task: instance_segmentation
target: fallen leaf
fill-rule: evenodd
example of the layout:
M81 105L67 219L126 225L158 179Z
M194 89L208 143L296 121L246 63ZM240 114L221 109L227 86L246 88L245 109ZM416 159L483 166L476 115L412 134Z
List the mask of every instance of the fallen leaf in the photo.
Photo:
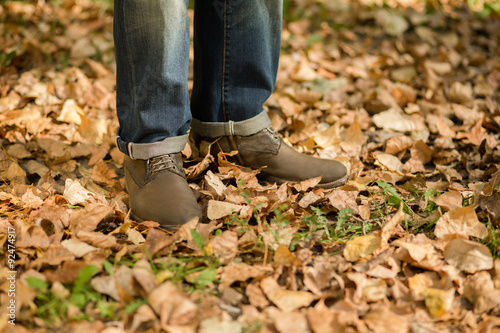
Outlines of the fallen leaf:
M303 333L309 331L309 325L305 315L300 312L282 312L282 313L274 317L274 324L276 328L279 333Z
M383 9L384 10L379 10L376 14L375 18L377 23L382 27L385 33L391 36L400 36L409 28L409 24L406 20L403 15L395 11L391 10L387 10Z
M414 140L411 138L407 136L402 135L398 135L389 139L386 143L386 148L385 152L388 154L395 154L405 150L409 148L414 144Z
M269 300L275 304L279 309L285 312L291 312L300 308L307 306L317 298L314 295L308 292L304 291L298 291L286 290L279 286L277 282L271 277L267 277L261 281L260 286L265 294Z
M459 82L454 82L450 87L449 91L448 92L448 97L451 102L454 102L460 104L466 104L471 102L473 93L472 88Z
M99 223L104 220L112 218L115 212L114 212L113 208L107 205L97 204L89 204L83 209L73 212L69 220L70 228L73 234L78 235L82 231L94 231Z
M349 190L349 191L336 188L329 194L326 197L329 201L331 205L340 211L341 210L348 207L351 208L354 213L356 213L359 211L358 206L356 200L359 194L359 191L355 191Z
M424 291L430 288L436 287L438 282L440 278L436 272L423 272L425 273L416 274L408 279L408 286L412 293L412 297L417 301L424 300L425 296L424 295Z
M43 265L48 265L55 266L59 265L63 262L72 260L76 257L72 253L60 244L56 242L55 244L51 244L45 253L32 262L31 267L40 267Z
M200 323L199 329L199 333L237 333L242 332L243 327L239 322L233 321L225 321L215 317L211 317L203 320Z
M221 263L226 265L234 259L238 253L238 238L237 233L233 231L227 230L212 239L209 244L211 247L214 255L219 259Z
M199 310L197 305L189 299L189 297L171 282L166 282L152 290L148 298L148 303L156 314L160 317L160 324L164 330L169 331L167 327L169 325L176 325L180 326L193 324L199 322Z
M380 128L387 130L393 130L399 132L409 132L414 131L417 127L415 123L408 117L404 115L396 110L391 108L391 109L377 114L373 116L372 120L375 125Z
M269 304L269 302L261 289L258 284L253 283L247 285L245 292L251 305L256 306L254 307L266 308Z
M411 158L403 165L403 170L409 173L426 172L425 164L429 163L432 159L433 150L422 141L416 141L410 150L411 154Z
M68 123L72 123L78 125L82 124L81 123L81 117L84 113L82 109L76 104L75 100L71 99L69 99L64 102L60 115L56 120Z
M219 286L219 290L223 290L231 285L237 281L245 282L249 279L262 277L268 274L272 273L273 269L271 267L259 266L255 266L249 265L245 263L235 263L225 266L221 274L221 283Z
M401 204L398 210L387 223L383 226L381 231L380 234L381 244L386 245L391 237L392 237L394 230L396 227L398 225L404 220L405 216L405 214L403 210L404 205Z
M318 185L321 181L322 177L320 176L313 178L304 180L298 183L296 183L292 184L292 187L299 192L304 192Z
M468 206L456 208L446 213L437 221L434 233L438 238L442 238L448 235L459 235L467 237L472 236L472 237L483 238L488 235L488 231L485 225L480 223L474 210L473 204Z
M63 196L66 198L71 205L82 205L84 206L89 203L96 203L107 204L105 197L99 194L91 192L87 190L80 184L78 180L72 180L68 178L65 183L65 187Z
M463 198L461 193L457 191L450 191L440 195L435 198L430 199L435 202L438 206L442 207L448 211L449 211L456 208L462 207L462 204Z
M293 255L285 245L279 245L274 254L274 264L277 266L302 266L302 262Z
M71 252L75 257L80 258L86 255L87 253L98 250L98 248L92 246L87 244L87 243L81 241L73 238L65 240L63 240L60 244L65 248Z
M346 260L354 262L361 258L367 257L373 253L376 249L380 247L381 243L381 238L373 234L367 234L369 235L360 236L348 241L344 249L344 256Z
M395 313L385 305L383 308L377 309L366 314L363 318L368 326L373 332L380 333L385 333L389 332L394 333L404 333L408 332L410 328L410 324L407 318L404 317Z
M322 199L322 197L313 192L309 192L298 202L299 206L305 209L306 208L312 205L313 205Z
M464 295L474 306L474 312L479 314L487 312L500 304L500 290L495 288L494 283L489 273L482 271L484 272L479 272L469 277L468 278L465 284Z
M450 311L454 300L455 289L444 290L432 288L426 288L423 292L425 304L430 314L435 318L441 317L446 313Z
M446 246L443 253L446 262L454 266L460 270L469 273L475 273L482 270L488 270L493 268L493 258L488 247L479 243L458 238L450 241Z
M211 220L216 220L230 215L235 212L240 212L244 207L244 206L222 201L211 200L208 202L207 217Z

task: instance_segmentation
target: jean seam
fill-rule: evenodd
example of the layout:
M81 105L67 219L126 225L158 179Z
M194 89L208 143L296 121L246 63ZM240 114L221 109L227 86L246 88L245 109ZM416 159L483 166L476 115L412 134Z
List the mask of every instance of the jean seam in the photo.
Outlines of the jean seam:
M126 24L124 24L124 29L126 30L124 36L125 41L125 46L127 49L126 53L127 55L127 59L129 63L131 76L131 82L135 82L135 74L134 63L132 59L132 53L131 51L132 49L130 45L130 41L128 37L128 33L129 31ZM137 87L133 84L131 85L132 97L132 107L134 111L137 107L137 102L136 98L137 92ZM125 15L125 5L126 1L124 1L121 8L122 12L122 16L124 19ZM128 147L129 143L127 143Z
M226 106L226 73L226 64L227 42L227 14L228 6L227 1L229 0L225 0L224 5L224 34L223 59L223 63L222 84L222 105L224 120L227 121Z

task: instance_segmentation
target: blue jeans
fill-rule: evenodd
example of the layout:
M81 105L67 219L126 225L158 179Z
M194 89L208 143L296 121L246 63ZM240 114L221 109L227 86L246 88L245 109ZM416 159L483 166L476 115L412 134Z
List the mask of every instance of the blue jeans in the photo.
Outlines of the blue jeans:
M189 128L199 134L214 137L225 135L251 135L270 125L270 121L262 106L274 90L280 50L282 19L282 0L195 0L194 35L194 83L190 105L189 101L188 78L190 35L187 9L189 0L115 0L114 33L117 71L117 112L120 126L117 139L119 150L133 158L144 159L181 151L185 146Z

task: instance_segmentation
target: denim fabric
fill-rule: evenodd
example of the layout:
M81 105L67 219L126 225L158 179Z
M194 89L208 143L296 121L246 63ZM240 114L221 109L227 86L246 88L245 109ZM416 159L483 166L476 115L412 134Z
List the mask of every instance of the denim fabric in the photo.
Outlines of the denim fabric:
M263 112L263 104L274 90L280 50L282 11L282 0L196 0L194 26L194 85L190 106L188 88L189 44L189 21L187 13L188 0L115 0L114 32L117 72L117 112L120 125L117 141L119 149L133 158L145 159L164 154L178 152L184 148L192 119L196 119L201 132L219 131L221 124L235 129L234 135L247 135L255 133L269 125L269 120ZM253 133L249 133L248 125L255 126ZM245 133L238 133L238 129L244 129Z

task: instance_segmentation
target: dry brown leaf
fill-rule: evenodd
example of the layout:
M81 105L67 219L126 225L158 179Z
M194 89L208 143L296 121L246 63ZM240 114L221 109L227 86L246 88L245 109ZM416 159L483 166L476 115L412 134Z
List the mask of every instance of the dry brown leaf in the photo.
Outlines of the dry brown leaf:
M210 200L208 203L207 216L210 220L216 220L230 215L233 213L238 213L246 206L238 205L223 201Z
M488 247L479 243L458 238L450 241L446 246L443 253L446 262L467 273L475 273L482 270L488 270L493 268L493 258Z
M338 151L342 141L340 137L340 123L338 121L325 130L319 132L315 132L313 135L314 140L317 145L325 149L329 149L334 151Z
M365 301L368 302L375 302L380 301L386 298L387 290L387 284L384 280L380 279L374 279L368 278L365 274L361 273L347 273L347 278L356 283L356 290L354 296L354 300L357 302Z
M220 278L221 282L219 286L219 290L223 290L233 284L234 282L239 281L244 282L251 278L257 278L262 277L273 272L273 268L266 266L255 266L249 265L245 263L239 263L235 264L230 264L225 267L224 268Z
M250 304L256 307L265 308L269 305L269 301L268 301L259 285L255 283L253 283L248 285L245 292L247 297L248 297Z
M392 171L397 171L402 172L403 170L403 164L399 158L391 154L383 153L378 151L373 153L376 158L375 165L383 167L384 169L388 169Z
M435 198L431 199L433 201L439 206L442 207L448 211L460 207L462 207L462 204L463 198L461 193L457 191L451 191L444 193Z
M151 256L154 256L163 251L170 252L171 248L177 239L175 236L170 236L165 232L157 229L151 228L148 232L145 245L146 249Z
M294 81L303 82L310 82L315 80L317 76L315 70L311 68L311 66L309 62L305 56L303 56L299 64L296 69L290 76Z
M31 157L31 153L26 149L25 145L21 144L13 144L7 148L7 155L8 155L17 159L22 159L26 158Z
M394 233L394 229L404 220L405 216L405 214L403 210L404 205L401 204L397 212L392 217L382 228L380 235L382 246L386 245L391 237L392 237Z
M455 289L444 290L432 288L428 288L423 291L423 293L426 307L431 315L435 318L441 317L447 312L451 310L454 298Z
M363 318L368 326L373 332L380 333L385 333L389 332L393 333L405 333L409 331L410 325L408 319L403 316L397 314L392 311L386 305L383 308L377 309L366 314Z
M345 152L351 153L354 155L358 155L361 151L363 142L363 138L362 131L358 123L355 120L344 132L344 139L340 144L342 148Z
M300 207L304 208L304 209L310 206L315 204L322 199L323 199L322 196L320 196L313 192L308 192L298 203Z
M388 110L377 114L372 117L372 122L378 127L387 130L391 130L399 132L410 132L416 130L417 126L412 119L407 116L396 110L392 108Z
M499 305L500 305L500 290L495 288L492 278L488 272L478 272L468 278L465 284L464 295L474 306L474 313L483 313L488 311Z
M473 98L473 93L472 89L469 85L465 85L459 82L454 82L450 87L449 91L448 92L448 98L449 98L451 102L455 102L459 104L467 104L471 102Z
M145 259L142 259L136 263L132 269L132 274L135 282L141 287L143 292L142 296L146 297L156 286L155 280L155 276L153 273L150 263Z
M395 255L398 259L411 263L417 266L431 270L439 271L443 267L443 262L432 244L419 244L407 242L402 239L399 239L391 243L392 246L400 247L406 251L402 253L400 252L396 252Z
M411 138L407 136L402 135L398 135L389 139L386 143L386 148L385 152L388 154L395 154L405 150L409 148L414 144L414 140Z
M115 278L111 274L106 276L98 276L93 278L90 282L90 284L94 290L102 294L107 295L114 299L116 301L124 301L120 297L116 284Z
M395 69L391 71L391 78L396 81L403 83L407 83L410 84L414 79L417 74L417 73L414 66L404 66Z
M426 171L425 164L429 163L432 159L433 152L430 147L425 144L423 141L418 141L414 143L411 149L411 158L403 165L403 170L408 173L424 172Z
M376 21L383 29L385 33L391 36L400 36L409 28L409 24L403 15L396 11L383 9L376 12L375 17Z
M49 248L50 242L49 238L42 228L38 226L34 226L28 227L24 226L20 227L20 223L16 223L16 228L17 232L15 244L16 248L25 248L32 247L36 248L45 249Z
M168 325L182 326L186 325L197 324L199 320L199 310L197 305L189 299L187 295L171 282L166 282L152 290L148 298L148 303L156 314L160 317L160 323L163 329L169 332Z
M27 208L30 209L36 209L43 205L43 200L38 196L41 194L39 190L35 188L31 187L22 195L21 200L21 204Z
M121 248L121 245L117 243L117 238L111 235L107 235L100 232L96 232L81 230L76 235L78 239L84 242L100 248L110 248L114 250L117 250Z
M299 192L304 192L318 185L321 181L322 177L320 176L317 177L309 179L307 179L298 183L295 183L291 185L294 188Z
M434 233L438 238L443 238L448 235L459 235L467 237L472 236L472 237L483 238L488 235L488 231L485 225L480 223L472 205L469 206L456 208L446 213L437 221Z
M274 317L274 324L276 328L279 333L303 333L309 331L309 325L305 315L300 312L283 312Z
M356 201L360 191L356 191L348 190L350 191L339 189L334 189L331 193L326 196L328 199L331 205L340 211L341 210L348 207L351 208L354 213L359 213L358 205Z
M288 116L288 117L292 117L298 115L303 109L303 107L293 101L288 97L281 97L278 101L279 104L284 114Z
M274 259L273 261L275 266L302 266L302 262L292 254L289 250L287 246L283 245L279 245L274 254Z
M68 178L65 183L64 196L68 201L72 205L82 205L84 206L90 203L108 204L107 201L103 195L91 192L87 190L80 184L78 180L72 180Z
M457 137L456 136L456 133L447 123L443 121L441 117L438 117L436 120L437 123L436 124L440 135L444 137L453 138Z
M47 251L41 256L32 262L32 267L40 267L45 264L55 266L59 265L65 261L73 260L75 257L72 253L60 244L56 243L50 245Z
M200 322L199 329L197 332L202 333L237 333L242 332L242 325L238 322L230 320L225 318L222 320L216 317L212 317L203 320Z
M215 199L223 199L224 192L226 189L226 187L219 177L218 177L210 170L208 170L205 176L206 185L208 190L213 194Z
M75 257L80 258L84 256L88 253L98 250L99 249L77 239L71 238L72 239L63 240L60 244L65 248L71 252Z
M78 235L82 231L94 231L99 223L104 220L110 219L114 214L115 212L112 207L107 205L97 204L90 204L83 209L73 212L71 216L69 221L70 229L74 235Z
M381 238L373 234L367 234L369 235L360 236L348 241L344 249L344 256L346 260L354 262L361 258L367 257L372 254L375 250L379 248L381 244Z
M227 230L219 235L214 237L209 243L214 255L218 258L222 264L226 265L234 259L238 253L238 237L237 233L233 231Z
M98 184L101 185L108 186L112 186L116 183L116 179L112 179L118 176L117 175L113 168L109 167L103 160L99 160L94 166L92 172L92 180Z
M275 304L279 309L285 312L291 312L298 309L302 307L308 306L316 297L312 294L308 292L304 291L298 291L286 290L279 286L275 279L271 277L267 277L261 281L260 286L265 294L269 300Z
M424 291L429 288L433 288L433 287L437 286L439 279L439 275L435 272L423 272L425 273L416 274L408 279L408 286L412 294L413 299L417 301L424 300Z
M75 100L71 99L69 99L64 102L60 115L56 120L68 123L72 123L78 125L82 124L81 123L81 117L84 113L82 109L76 104Z
M145 304L140 306L134 314L133 317L130 328L130 330L135 331L146 329L144 328L154 327L157 321L157 317L149 305Z

